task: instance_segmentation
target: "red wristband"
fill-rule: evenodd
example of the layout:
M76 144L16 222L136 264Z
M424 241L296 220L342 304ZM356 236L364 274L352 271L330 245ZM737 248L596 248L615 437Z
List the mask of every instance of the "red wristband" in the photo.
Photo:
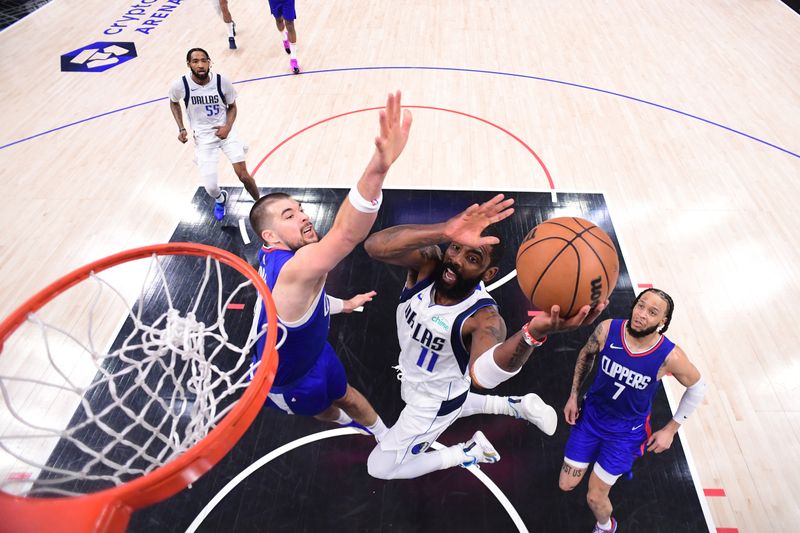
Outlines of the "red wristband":
M538 347L542 345L547 340L547 336L546 336L540 340L535 339L530 333L528 329L528 325L527 323L523 325L521 330L523 335L523 339L526 344L532 347Z

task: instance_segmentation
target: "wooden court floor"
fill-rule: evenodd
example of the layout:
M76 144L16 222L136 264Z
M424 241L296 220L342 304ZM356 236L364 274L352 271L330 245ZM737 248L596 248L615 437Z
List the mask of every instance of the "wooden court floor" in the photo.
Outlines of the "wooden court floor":
M0 33L3 127L0 133L0 183L4 184L0 214L0 317L48 281L83 263L125 248L166 241L187 213L199 181L190 145L180 145L165 97L169 85L185 71L185 51L197 45L208 49L216 70L237 83L240 136L249 143L248 164L262 187L349 187L356 181L370 153L377 117L367 109L381 104L387 91L401 89L416 118L408 147L387 180L388 188L603 193L634 286L652 283L673 295L677 309L669 332L711 383L705 401L681 433L697 471L715 527L752 531L795 531L800 520L800 501L794 486L800 478L800 331L789 310L800 294L796 204L800 195L800 55L800 17L776 0L709 2L590 2L422 0L324 2L297 0L298 53L303 74L293 76L264 1L231 0L239 49L228 50L225 29L210 0L172 2L162 18L148 15L170 2L158 0L144 10L132 2L55 1ZM137 57L101 72L61 72L60 56L98 42L135 43ZM238 185L229 165L219 165L223 185ZM682 389L672 381L668 387L677 399ZM137 8L149 14L126 14Z

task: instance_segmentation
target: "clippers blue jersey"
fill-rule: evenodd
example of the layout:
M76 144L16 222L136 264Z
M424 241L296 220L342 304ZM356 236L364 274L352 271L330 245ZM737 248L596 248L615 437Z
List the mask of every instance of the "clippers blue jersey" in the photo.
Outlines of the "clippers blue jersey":
M675 345L667 337L662 336L656 345L644 352L638 353L632 352L625 343L624 332L627 320L612 320L604 347L599 354L599 369L584 402L584 408L589 408L602 415L604 419L619 420L621 425L630 429L629 425L645 421L650 414L653 400L659 385L657 377L660 367Z
M276 376L272 390L276 391L297 381L308 373L326 348L334 352L327 340L329 329L329 310L325 290L323 286L313 306L313 310L302 323L295 323L291 326L279 319L287 331L286 339L279 349L279 362ZM259 253L259 272L271 291L274 287L280 272L285 263L294 256L294 251L262 247ZM261 304L257 330L260 331L266 322L266 311ZM260 358L266 341L263 335L257 343L257 357ZM279 330L278 344L283 337L283 332Z

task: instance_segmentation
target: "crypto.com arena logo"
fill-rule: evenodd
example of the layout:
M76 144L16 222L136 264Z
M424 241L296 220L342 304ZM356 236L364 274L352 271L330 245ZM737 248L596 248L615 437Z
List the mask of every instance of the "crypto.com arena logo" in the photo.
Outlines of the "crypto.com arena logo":
M137 57L135 46L133 42L97 42L65 54L61 56L61 72L102 72Z

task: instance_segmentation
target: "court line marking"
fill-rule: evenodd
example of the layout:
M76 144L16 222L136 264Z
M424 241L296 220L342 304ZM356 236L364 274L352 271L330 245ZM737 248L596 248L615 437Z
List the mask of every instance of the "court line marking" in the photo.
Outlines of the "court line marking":
M329 73L367 71L372 70L419 70L446 71L485 74L542 81L596 92L629 100L651 106L697 120L747 138L800 159L799 154L755 136L700 116L654 102L613 91L576 83L544 77L508 72L450 67L414 66L374 66L370 67L353 67L313 70L301 72L300 76ZM110 111L83 119L1 145L0 150L59 130L102 117L137 107L165 100L169 97L162 97ZM286 77L298 76L292 73L246 79L233 82L235 84L240 84Z
M241 236L244 243L246 245L251 243L246 227L245 228L244 218L240 218L238 221L238 225Z
M517 273L516 268L503 277L495 282L486 287L486 292L490 292L499 287L503 285L515 277L516 277Z
M430 106L418 105L402 105L402 109L421 109L447 112L474 119L489 125L501 131L511 137L524 147L537 161L544 172L550 188L552 197L555 198L555 186L551 175L547 167L542 159L528 144L515 134L499 125L481 117L453 109ZM384 106L378 106L359 109L337 114L320 120L299 130L280 142L269 151L259 162L254 168L251 174L254 177L262 165L268 158L285 144L301 134L317 126L332 120L362 112L382 110Z
M185 533L195 533L206 518L223 499L244 480L263 466L282 455L302 446L324 439L347 435L356 435L365 436L361 432L353 428L347 427L323 431L305 436L283 445L269 452L240 472L219 491L200 512L187 529ZM518 527L520 532L527 533L528 531L516 510L499 488L488 476L474 465L466 468L488 488L506 510L511 518ZM432 447L438 450L445 447L437 442L433 442Z

